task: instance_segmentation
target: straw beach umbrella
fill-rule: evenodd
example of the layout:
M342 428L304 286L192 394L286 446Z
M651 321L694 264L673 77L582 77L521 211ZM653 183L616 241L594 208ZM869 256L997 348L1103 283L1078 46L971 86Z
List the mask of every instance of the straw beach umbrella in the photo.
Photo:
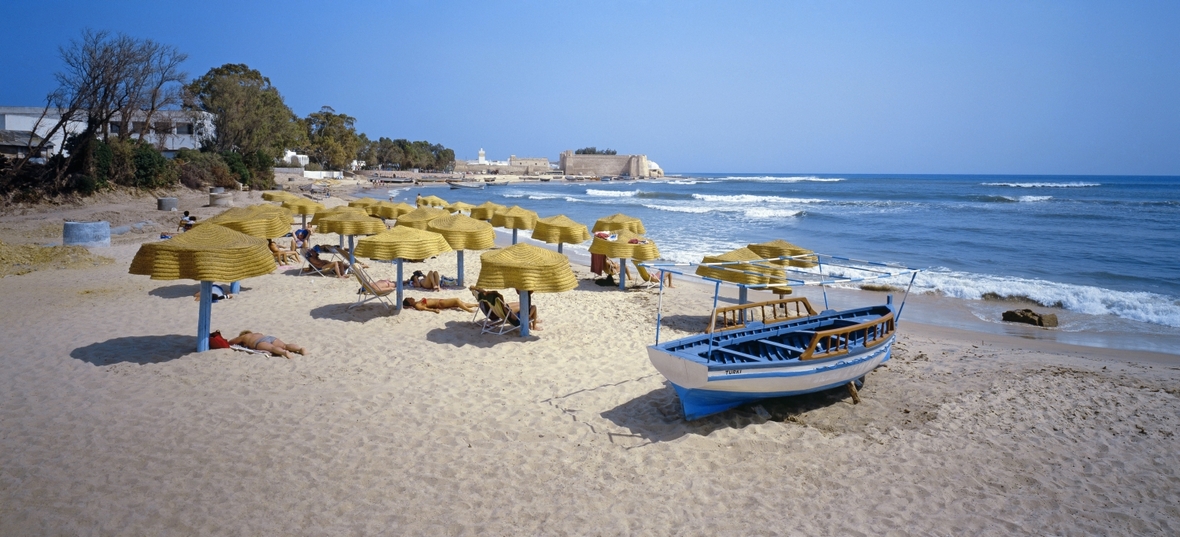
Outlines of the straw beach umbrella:
M437 196L432 195L430 196L422 197L418 199L418 205L421 207L435 207L442 208L448 205L447 201Z
M374 204L378 203L379 200L370 197L366 197L349 201L347 204L350 207L355 207L364 209Z
M555 243L559 245L557 251L561 254L563 243L580 244L590 239L590 234L585 225L578 223L563 215L554 216L538 219L532 234L532 238L550 244Z
M215 224L223 226L256 238L272 239L284 236L291 232L291 221L293 214L290 210L270 205L255 205L246 207L228 209L198 225Z
M645 261L658 259L660 255L658 249L653 241L627 230L621 230L615 236L615 240L606 239L595 236L589 250L590 253L619 258L620 263L619 278L619 289L625 289L626 277L626 259L632 259L639 261Z
M264 201L274 201L281 202L294 199L300 199L300 197L287 191L279 190L275 191L266 191L261 194Z
M537 213L514 205L510 208L493 214L491 220L491 224L496 227L503 227L512 229L512 244L517 244L517 234L520 229L532 230L536 225L538 218Z
M605 231L610 232L626 230L641 235L646 232L640 219L620 213L598 219L591 230L594 232Z
M129 274L146 275L155 280L193 279L200 282L199 308L197 338L197 352L208 351L212 296L212 285L214 281L239 281L246 278L267 274L275 270L275 262L265 240L249 236L219 225L200 226L166 241L143 244L134 257L129 270Z
M756 263L766 259L746 246L717 256L705 256L695 271L697 275L738 284L739 288L739 303L743 304L747 302L747 286L767 284L785 279L785 270L771 267L766 263Z
M555 293L568 291L577 287L577 281L570 267L569 261L564 255L542 248L527 244L517 244L506 248L487 252L481 255L481 269L476 287L487 289L505 289L510 288L541 293ZM522 336L528 336L529 318L529 293L523 291L521 295L520 314L520 327Z
M397 268L396 289L396 309L401 310L403 297L403 259L425 259L451 250L444 237L440 234L405 226L398 226L393 228L359 240L354 251L358 255L376 260L396 261Z
M387 201L380 201L374 204L369 205L366 209L370 215L385 219L396 219L401 215L414 211L415 207L403 202L395 203Z
M384 221L363 213L359 214L350 212L340 212L322 219L319 225L320 232L331 232L338 233L341 237L348 236L349 246L349 265L355 264L354 239L355 235L370 235L378 233L386 229Z
M784 260L773 260L772 263L785 266L791 266L807 268L817 266L813 251L779 239L759 244L751 244L746 247L763 258L774 258L788 256L805 256L796 259Z
M322 204L306 198L294 198L282 201L281 206L292 211L295 214L302 215L302 227L307 229L307 215L313 215L320 211L326 210Z
M429 207L420 207L410 212L397 217L396 226L404 226L418 229L425 230L429 222L434 219L449 216L451 215L446 210Z
M471 210L477 206L471 204L459 201L452 203L444 208L448 211L454 213L466 212L470 213Z
M486 222L473 219L462 214L442 217L431 220L426 227L428 231L441 234L445 239L451 248L457 252L458 285L464 286L464 251L468 249L477 250L487 249L494 246L495 232L492 225Z
M506 209L508 207L488 201L470 210L470 216L478 220L490 221L495 213Z

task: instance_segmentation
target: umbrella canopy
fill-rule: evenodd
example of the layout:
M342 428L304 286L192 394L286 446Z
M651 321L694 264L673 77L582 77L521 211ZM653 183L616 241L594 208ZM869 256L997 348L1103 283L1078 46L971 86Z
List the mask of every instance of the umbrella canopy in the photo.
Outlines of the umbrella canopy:
M461 212L465 211L469 212L477 206L471 204L459 201L461 202L454 202L444 208L453 213Z
M380 219L363 214L348 212L340 212L324 217L319 224L320 233L337 233L341 235L369 235L378 233L386 229L385 223Z
M265 239L256 238L219 225L202 225L166 241L145 243L140 248L133 259L129 270L130 274L147 275L156 280L190 279L200 281L236 281L273 272L276 266Z
M402 215L397 218L396 226L405 226L425 230L429 222L434 219L449 216L451 215L446 210L429 207L420 207L410 212Z
M780 281L785 277L785 272L780 269L771 268L763 264L735 263L722 266L698 266L696 270L697 275L733 283L751 285L773 283L772 279ZM744 247L716 256L705 256L702 263L727 263L747 261L759 261L766 258L748 248Z
M502 205L496 204L490 201L484 203L471 209L470 216L478 220L491 220L495 213L506 209L506 207Z
M332 217L340 214L347 213L356 214L367 217L368 213L363 208L344 206L339 206L322 210L315 213L310 223L317 226L326 218Z
M550 217L538 219L532 234L532 238L547 243L562 243L579 244L591 238L586 226L578 223L563 215L558 215Z
M419 198L418 203L419 207L437 207L442 208L448 206L448 201L433 195Z
M479 250L491 248L494 244L495 232L492 225L461 214L437 218L429 221L426 229L431 232L441 234L453 250Z
M354 251L359 256L379 260L410 259L425 259L452 250L443 236L439 234L406 226L398 226L393 228L359 240Z
M284 236L291 232L291 224L292 214L290 210L270 205L256 205L246 207L229 209L201 223L197 227L214 224L223 226L256 238L272 239Z
M352 207L356 207L365 208L374 204L379 203L377 199L367 197L354 200L348 201L348 206Z
M496 227L502 227L510 229L520 229L531 230L535 227L538 217L536 212L522 208L518 206L513 206L505 210L494 213L491 218L491 224Z
M283 200L281 206L292 211L293 213L303 215L311 215L326 209L322 204L306 198L295 197L295 198Z
M552 293L568 291L577 287L577 281L570 266L569 260L564 255L542 248L522 243L503 249L490 251L480 255L482 264L477 286L486 289L499 289L512 288L543 293Z
M416 208L404 202L394 203L387 201L380 201L376 203L368 206L367 205L366 209L370 215L385 219L393 219L397 218L401 215L411 212Z
M604 231L608 232L625 230L638 234L642 234L646 233L645 229L641 221L637 218L628 216L621 213L618 213L613 215L598 219L591 230L595 232Z
M812 250L800 247L791 243L781 240L776 240L758 244L751 244L746 247L762 258L773 258L785 256L809 256L814 253ZM817 263L808 259L815 260L813 256L800 259L782 260L776 260L771 262L779 265L801 267L815 267Z
M261 194L264 201L277 201L281 202L287 200L300 199L300 197L287 191L277 190L279 191L266 191Z
M602 254L614 258L633 259L637 261L644 261L658 259L660 254L654 242L630 231L623 230L617 233L616 240L605 239L595 236L588 252L594 254Z

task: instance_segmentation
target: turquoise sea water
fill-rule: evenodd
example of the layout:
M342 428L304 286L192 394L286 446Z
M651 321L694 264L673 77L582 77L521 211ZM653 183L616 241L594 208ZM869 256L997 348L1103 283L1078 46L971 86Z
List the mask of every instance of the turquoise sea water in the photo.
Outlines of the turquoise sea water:
M1180 177L719 174L684 173L656 181L573 182L563 181L497 186L479 190L446 190L415 188L382 188L362 194L412 203L417 194L427 190L450 201L519 205L545 216L564 214L589 226L600 217L620 212L640 218L665 259L684 263L753 243L780 238L827 254L903 264L926 269L915 285L919 291L969 300L1017 298L1079 314L1070 321L1077 330L1109 329L1165 335L1180 335ZM589 244L567 248L582 252Z

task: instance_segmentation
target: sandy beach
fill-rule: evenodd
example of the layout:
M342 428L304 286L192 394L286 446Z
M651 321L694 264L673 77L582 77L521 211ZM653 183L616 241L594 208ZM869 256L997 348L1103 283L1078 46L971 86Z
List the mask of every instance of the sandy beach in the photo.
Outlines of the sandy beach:
M102 258L0 276L0 535L1045 535L1166 535L1180 533L1180 388L1177 356L1064 345L1059 342L901 322L893 359L870 375L857 405L841 390L747 406L693 422L683 420L675 393L648 361L645 346L654 342L657 290L597 287L586 266L574 266L580 285L568 293L534 296L544 328L529 337L482 335L469 312L389 312L374 303L353 310L357 280L298 275L298 266L244 281L241 294L213 305L213 326L230 338L246 328L304 345L311 353L290 360L225 350L196 353L197 283L130 275L127 268L140 245L176 228L177 214L155 211L155 198L121 195L51 210L19 208L0 218L0 240L7 245L60 243L62 219L100 219L131 228L91 254ZM680 281L664 295L664 340L702 330L712 298L704 287ZM180 205L203 220L217 213L204 194L183 190ZM455 273L453 252L406 268ZM369 262L374 278L396 278L392 264ZM466 255L466 278L472 284L479 274L479 255ZM848 292L846 300L880 301L882 293ZM259 193L239 192L235 204L262 203ZM473 301L466 289L429 294ZM316 242L336 243L331 234L316 236Z

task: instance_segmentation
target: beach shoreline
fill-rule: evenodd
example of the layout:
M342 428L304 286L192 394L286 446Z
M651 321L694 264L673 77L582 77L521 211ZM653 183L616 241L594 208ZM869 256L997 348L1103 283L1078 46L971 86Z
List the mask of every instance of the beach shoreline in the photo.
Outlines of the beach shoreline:
M155 196L126 197L0 217L5 243L47 244L58 241L64 219L103 219L130 229L92 253L114 261L81 269L44 269L0 280L0 424L0 534L521 534L662 534L711 535L864 533L947 534L1159 534L1180 526L1180 477L1170 460L1180 445L1180 369L1171 355L1076 346L1009 333L989 334L902 320L893 359L870 375L857 405L841 390L750 405L693 422L684 422L675 393L647 361L645 347L653 342L658 290L598 287L584 264L574 261L577 290L535 297L544 328L527 338L481 334L470 313L389 312L372 303L352 310L357 281L299 275L295 266L244 281L242 294L213 305L213 326L230 337L247 328L305 345L311 354L289 360L221 350L195 353L196 281L158 281L126 273L138 246L174 229L179 213L154 212ZM703 328L712 299L710 288L678 279L663 297L665 341ZM201 193L179 192L180 206L204 220L220 211ZM407 267L454 274L456 259L452 252ZM836 290L832 302L883 300L884 292ZM478 254L466 256L466 279L473 285L479 273ZM394 277L391 264L370 262L374 278ZM235 204L261 203L259 192L236 192ZM472 300L469 291L453 288L429 295ZM316 234L314 241L335 244L335 234Z

